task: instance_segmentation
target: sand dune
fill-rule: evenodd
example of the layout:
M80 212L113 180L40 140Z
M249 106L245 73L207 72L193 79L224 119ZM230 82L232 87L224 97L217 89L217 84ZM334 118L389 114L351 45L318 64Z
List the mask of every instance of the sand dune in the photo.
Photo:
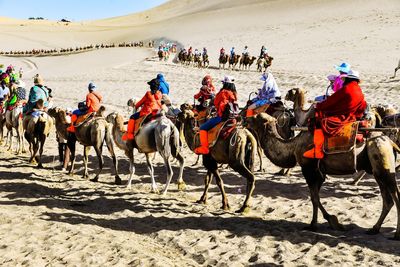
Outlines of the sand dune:
M264 158L267 173L258 173L251 213L245 216L219 210L221 197L216 184L212 183L208 205L194 204L203 191L204 167L192 165L196 158L188 149L184 149L186 191L178 192L175 183L166 197L150 193L150 180L143 155L136 156L137 169L132 190L113 185L111 160L106 153L104 172L98 184L80 179L81 171L73 178L58 170L56 136L53 131L45 146L45 169L40 171L27 163L27 155L17 156L0 145L0 236L1 242L0 261L1 266L29 265L134 266L272 266L276 265L295 266L331 265L338 266L395 266L400 264L397 242L389 240L393 235L397 219L394 209L383 224L382 234L367 236L364 231L373 225L378 218L381 207L379 188L372 177L367 177L357 186L350 186L351 177L329 177L321 192L322 202L331 213L337 215L347 228L345 232L332 231L321 215L319 232L301 230L310 222L312 209L308 190L299 168L295 168L290 178L273 175L279 169ZM246 43L255 55L264 43L275 58L271 69L283 93L294 87L305 87L309 99L323 92L327 84L324 76L334 72L333 65L347 60L361 71L363 90L369 102L400 105L399 94L400 79L388 79L398 61L399 41L399 0L373 1L330 1L314 0L294 1L228 0L206 1L195 0L181 1L176 0L142 13L90 22L77 22L65 25L50 21L36 22L0 18L0 50L42 48L57 48L90 44L167 38L188 46L209 48L212 66L216 64L219 48L235 45L239 51ZM54 92L56 106L74 107L84 99L88 82L96 82L108 112L117 111L127 117L126 101L131 97L140 98L147 89L147 81L162 71L171 87L171 95L174 103L192 102L203 75L212 74L216 87L220 86L218 80L227 74L235 76L241 105L246 103L249 93L260 88L259 72L251 71L233 71L187 67L168 62L158 62L152 50L136 48L114 48L67 56L32 58L0 57L0 64L13 64L24 69L24 79L30 88L34 74L40 73ZM238 209L243 200L246 180L227 168L223 176L232 210ZM161 157L156 157L156 180L161 185L166 182ZM126 181L128 176L128 162L122 151L118 151L122 179ZM90 156L90 175L98 167L93 150ZM78 147L77 170L82 167L82 148Z

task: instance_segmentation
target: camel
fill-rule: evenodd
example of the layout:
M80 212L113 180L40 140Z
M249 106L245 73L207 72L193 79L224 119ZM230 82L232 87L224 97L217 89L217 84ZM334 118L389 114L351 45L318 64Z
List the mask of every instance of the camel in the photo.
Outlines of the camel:
M21 153L26 153L25 144L23 138L24 140L24 130L22 121L22 117L23 109L22 104L15 106L11 111L7 110L5 114L6 120L6 127L8 131L7 134L6 144L8 144L9 145L8 150L12 150L13 142L13 133L14 129L15 129L17 136L17 149L16 151L18 156Z
M84 171L83 178L87 178L89 177L87 168L89 148L94 147L99 163L99 168L95 176L91 181L96 183L103 168L104 163L102 153L104 141L113 160L115 175L115 184L119 185L121 184L121 180L118 174L118 164L116 156L115 157L114 147L111 136L111 127L102 115L105 109L102 105L100 109L97 113L94 118L85 121L75 127L75 138L69 134L68 139L69 147L71 151L71 165L68 173L73 176L75 161L75 143L77 141L84 146Z
M193 61L194 65L200 68L202 67L202 59L201 55L194 55Z
M23 126L25 139L27 140L29 145L29 149L31 156L29 162L33 164L38 163L37 168L43 168L41 160L42 155L45 142L52 128L54 123L53 119L48 114L44 112L40 112L38 117L31 115L25 115L23 119ZM36 154L39 153L39 155Z
M225 66L228 61L229 57L227 54L222 54L224 55L220 55L219 60L219 69L221 69L221 64L224 70L225 68Z
M249 69L250 67L254 62L257 58L255 56L249 57L251 56L245 56L241 58L240 61L239 69Z
M246 197L242 207L235 212L242 213L246 213L250 208L250 199L255 187L255 178L252 172L253 164L257 151L257 142L253 135L246 129L241 128L237 128L226 140L219 138L214 146L210 150L210 154L206 155L203 155L203 165L207 170L207 174L205 177L205 188L203 194L197 203L206 204L207 200L208 189L211 182L212 176L214 176L222 195L222 209L226 210L230 209L224 188L223 182L218 169L218 164L227 164L234 170L247 179ZM188 146L193 152L199 143L199 139L194 128L195 122L195 117L191 106L187 104L183 104L181 107L182 112L178 115L178 119L181 123L181 131L182 131Z
M249 119L249 124L260 136L265 155L276 165L285 168L289 168L294 167L297 162L300 166L309 188L313 209L313 214L311 222L307 229L314 231L317 229L318 208L320 209L324 217L332 228L338 230L344 230L344 227L338 221L337 217L328 213L323 206L320 200L319 192L327 174L342 175L350 174L354 173L354 167L358 170L364 170L369 173L373 174L379 186L383 200L383 206L380 217L375 225L367 232L370 234L377 234L380 230L382 224L388 213L394 204L396 205L398 217L397 226L394 238L400 241L400 199L399 201L400 192L396 183L395 163L394 148L400 153L400 148L396 145L386 136L379 133L372 133L365 143L357 144L355 151L343 153L326 155L322 160L304 158L303 154L313 143L313 134L309 132L302 132L295 137L289 140L284 140L278 135L276 127L276 119L264 113L253 118Z
M241 56L239 55L234 55L233 59L232 57L229 57L229 68L232 68L230 69L235 70L236 66L239 62L239 60Z
M268 67L270 67L272 64L273 57L268 56L265 58L259 58L257 61L257 69L259 72L263 72L267 71Z
M134 160L134 148L145 154L149 172L152 182L152 192L158 192L157 185L154 176L154 172L151 155L158 151L163 158L167 172L167 181L163 193L164 196L167 192L173 175L170 160L171 156L180 162L180 167L178 179L178 189L182 191L185 187L185 184L183 180L184 159L180 153L181 148L180 141L179 131L174 125L166 116L162 115L154 120L144 125L137 134L134 140L124 141L122 139L124 132L125 134L123 117L115 112L108 115L106 119L112 126L112 134L114 141L119 148L124 151L130 162L130 174L127 186L130 189L134 171L135 173Z
M56 132L58 136L65 140L68 140L68 133L67 128L69 127L70 123L71 122L67 122L66 117L66 111L60 108L56 107L48 110L48 114L52 117L54 118L55 124ZM68 146L65 147L65 151L64 152L64 147L61 146L61 152L58 153L63 155L63 170L65 170L66 169L69 162L70 156L70 150ZM60 143L59 145L59 150L60 148Z
M6 119L5 112L3 112L3 108L4 107L0 106L0 144L4 143L3 142L4 134L4 128L6 121Z

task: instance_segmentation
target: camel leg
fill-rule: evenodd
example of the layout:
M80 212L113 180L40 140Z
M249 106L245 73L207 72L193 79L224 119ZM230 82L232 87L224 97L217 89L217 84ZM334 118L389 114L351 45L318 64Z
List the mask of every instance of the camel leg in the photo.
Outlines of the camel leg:
M134 172L135 174L134 159L134 152L132 148L132 151L126 152L127 157L129 158L130 166L129 168L130 172L129 179L127 184L127 188L131 188L131 183L133 178Z
M204 179L205 186L203 194L201 197L196 203L201 204L206 204L207 200L207 195L208 191L212 178L212 173L209 171L207 171L207 174Z
M37 138L33 138L33 153L31 157L31 163L33 164L37 162L37 155L39 148L39 139Z
M396 76L396 72L400 69L400 66L395 68L394 74L392 78L393 80Z
M375 178L379 186L382 198L383 204L381 213L379 218L375 225L370 229L366 233L372 235L379 233L381 226L383 223L387 215L393 206L394 204L392 197L390 193L387 189L386 187L380 179L376 178ZM374 175L374 177L378 177L376 176Z
M68 164L70 160L70 153L71 155L70 148L67 146L69 145L65 145L64 153L63 162L62 170L65 171L67 168Z
M152 185L151 184L152 192L155 193L159 193L156 182L155 183L154 173L154 169L152 163L151 156L153 155L146 153L146 160L148 168L149 173L151 177Z
M200 158L200 154L199 156L198 154L196 162L191 166L197 166L199 162Z
M43 168L42 161L41 163L41 158L43 151L44 146L46 138L45 136L40 138L43 139L39 141L39 155L37 156L38 168Z
M99 169L96 175L93 179L90 180L93 182L98 182L99 176L102 171L104 163L103 157L102 154L102 145L101 143L100 147L94 147L98 160L99 164Z
M317 229L318 208L322 211L323 216L328 222L331 227L335 230L344 230L344 227L338 221L337 217L334 215L330 215L323 206L320 200L319 192L322 185L325 180L325 176L321 174L319 170L315 166L311 167L302 168L302 171L305 178L309 187L311 199L313 207L313 217L311 222L309 226L304 229L314 231Z
M173 176L173 172L170 161L168 157L163 156L164 162L167 172L167 179L165 187L162 194L165 195L166 195L169 185Z
M117 185L121 185L122 183L122 181L120 177L119 178L118 169L118 160L115 154L114 147L112 142L111 137L110 135L107 135L105 139L108 150L112 158L113 162L114 169L115 175L115 184Z
M259 172L264 172L263 165L262 157L263 153L262 148L261 146L258 146L257 152L259 159L260 163L260 167Z
M180 153L175 157L178 161L179 163L179 168L178 185L178 190L184 190L186 186L186 185L183 179L184 161L184 159Z
M230 166L236 171L247 179L246 196L245 200L242 207L238 210L235 212L240 213L246 213L248 212L250 208L250 204L249 203L253 192L255 188L255 178L251 171L248 169L243 165L234 165Z
M69 133L67 141L67 146L68 146L70 150L70 154L71 164L68 174L69 175L74 175L74 168L75 162L76 156L75 158L76 146L76 137L73 133Z
M83 156L84 164L84 170L83 177L81 178L86 179L90 178L89 177L87 165L88 165L88 156L90 149L90 147L88 146L84 146L84 158Z
M225 192L224 187L223 181L219 173L218 169L216 169L212 171L213 174L216 179L216 182L221 192L222 196L222 204L221 208L224 210L229 210L230 208L229 203L228 205L228 200Z
M10 136L9 134L9 146L7 150L10 151L12 151L13 141L13 130L12 128L9 132Z

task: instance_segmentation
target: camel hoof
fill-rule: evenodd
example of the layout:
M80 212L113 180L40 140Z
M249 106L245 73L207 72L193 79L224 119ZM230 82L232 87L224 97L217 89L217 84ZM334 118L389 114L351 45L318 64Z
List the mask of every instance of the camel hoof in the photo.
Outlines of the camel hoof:
M96 177L90 180L92 182L98 182L98 177L96 175Z
M37 167L38 169L42 169L43 167L42 163L39 163Z
M373 228L372 228L366 231L367 236L368 235L375 235L379 233L379 229Z
M151 192L155 194L160 194L159 190L156 188L152 188Z
M74 175L74 173L72 172L68 172L68 174L67 175L71 177L75 176Z
M248 214L250 211L250 207L248 206L245 206L241 207L238 211L237 209L236 213L244 214Z
M122 185L122 181L118 175L116 176L115 177L115 184L118 185Z
M197 201L195 202L198 204L204 204L205 205L206 204L206 200L202 198Z
M335 215L331 215L328 219L328 222L332 229L333 228L334 230L345 231L345 229L343 225L339 223L339 222L336 216Z
M185 182L182 182L178 183L178 190L181 191L185 190L186 189L186 185Z

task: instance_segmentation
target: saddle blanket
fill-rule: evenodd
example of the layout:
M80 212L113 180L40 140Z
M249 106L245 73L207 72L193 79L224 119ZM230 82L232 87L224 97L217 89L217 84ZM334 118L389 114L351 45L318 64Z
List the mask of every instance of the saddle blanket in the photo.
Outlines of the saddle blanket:
M325 136L324 143L324 153L327 154L342 153L351 151L354 147L356 143L358 127L360 122L356 122L352 122L347 124L343 126L338 134L334 136Z

